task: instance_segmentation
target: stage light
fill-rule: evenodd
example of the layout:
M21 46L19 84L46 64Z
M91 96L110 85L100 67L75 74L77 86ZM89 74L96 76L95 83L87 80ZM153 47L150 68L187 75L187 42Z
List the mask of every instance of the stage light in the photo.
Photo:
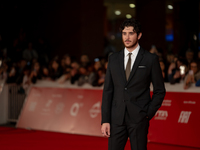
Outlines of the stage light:
M121 13L121 11L117 10L115 11L115 15L120 15Z
M167 9L173 9L173 6L171 5L166 6L169 8Z
M129 19L133 17L129 14L126 14L126 18Z
M130 9L131 8L135 8L135 4L129 4Z

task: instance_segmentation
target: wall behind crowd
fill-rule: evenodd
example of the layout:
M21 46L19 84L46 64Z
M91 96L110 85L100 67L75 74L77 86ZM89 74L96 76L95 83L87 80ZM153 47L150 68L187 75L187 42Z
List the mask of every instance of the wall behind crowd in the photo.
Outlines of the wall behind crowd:
M79 57L83 54L89 55L89 57L93 58L102 54L104 42L103 39L103 21L104 13L103 0L98 0L100 1L93 3L95 2L91 0L87 1L80 0L76 1L67 1L63 0L59 1L54 0L46 1L33 1L18 0L11 2L5 1L1 1L0 4L1 7L0 12L1 23L0 26L0 34L6 43L9 53L13 54L14 49L13 48L13 40L18 38L20 45L23 40L24 36L26 36L26 40L30 41L34 41L37 43L38 38L43 37L41 38L47 42L49 46L47 51L50 56L59 55L63 55L67 53L71 55ZM24 32L23 36L20 32Z

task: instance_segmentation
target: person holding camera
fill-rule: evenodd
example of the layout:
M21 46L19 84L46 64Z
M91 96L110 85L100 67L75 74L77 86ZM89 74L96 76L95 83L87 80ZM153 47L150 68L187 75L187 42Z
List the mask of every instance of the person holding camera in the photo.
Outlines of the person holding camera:
M197 62L193 61L190 63L189 69L190 69L188 73L185 78L184 87L184 89L188 89L191 85L193 83L197 84L195 83L200 80L200 72Z

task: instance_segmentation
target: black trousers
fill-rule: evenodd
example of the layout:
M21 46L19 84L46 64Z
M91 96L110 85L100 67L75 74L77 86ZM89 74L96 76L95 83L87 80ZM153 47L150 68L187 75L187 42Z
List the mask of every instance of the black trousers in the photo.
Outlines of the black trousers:
M136 124L131 123L131 120L129 115L127 111L126 111L124 119L124 123L122 125L118 125L114 124L111 123L110 136L108 140L108 150L124 150L124 148L129 137L131 145L131 150L147 150L147 137L149 125L149 120L148 118L144 118L140 123Z

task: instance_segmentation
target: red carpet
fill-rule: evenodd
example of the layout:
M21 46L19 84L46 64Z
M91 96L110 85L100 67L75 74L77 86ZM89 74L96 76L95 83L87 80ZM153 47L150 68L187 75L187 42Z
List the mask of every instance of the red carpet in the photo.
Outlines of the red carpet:
M107 139L102 137L95 137L89 136L77 135L62 133L50 132L34 130L29 130L12 128L4 127L0 127L0 150L53 150L106 150L107 148ZM174 146L160 144L152 143L148 143L148 150L196 150L199 148L193 148ZM126 146L125 150L130 150L130 143L128 142Z

